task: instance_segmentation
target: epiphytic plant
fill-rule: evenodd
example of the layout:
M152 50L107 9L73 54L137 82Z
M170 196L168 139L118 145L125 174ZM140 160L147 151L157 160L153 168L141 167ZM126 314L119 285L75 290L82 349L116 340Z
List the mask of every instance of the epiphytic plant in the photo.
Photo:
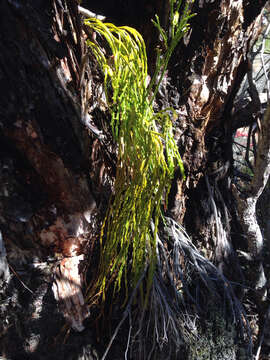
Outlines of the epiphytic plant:
M154 100L163 77L170 57L175 47L179 41L188 30L188 21L191 16L189 6L184 7L183 16L179 15L180 2L171 0L170 29L170 37L161 26L157 15L155 23L163 40L166 49L164 55L158 50L156 71L149 85L147 83L148 78L146 49L143 38L135 29L126 26L118 27L110 23L104 23L94 18L85 20L85 24L106 41L111 53L107 54L97 41L87 40L87 44L96 58L104 74L104 86L108 105L111 112L111 125L114 138L118 145L117 171L113 194L101 232L101 257L98 281L95 288L102 292L104 300L106 286L114 280L115 290L119 290L124 282L127 291L128 270L131 271L132 286L135 286L146 266L148 267L147 294L151 286L156 260L156 237L162 205L166 201L176 164L180 167L183 177L184 171L183 164L174 139L170 115L172 111L165 110L155 113L153 107ZM154 231L151 230L150 225L152 218L154 222Z

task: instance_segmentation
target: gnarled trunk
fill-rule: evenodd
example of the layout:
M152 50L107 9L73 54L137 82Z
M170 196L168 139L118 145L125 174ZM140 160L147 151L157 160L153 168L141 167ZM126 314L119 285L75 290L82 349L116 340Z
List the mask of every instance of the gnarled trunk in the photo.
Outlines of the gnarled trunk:
M99 263L99 237L101 222L105 215L116 172L116 146L112 138L100 71L92 55L88 54L85 43L86 36L91 36L94 41L101 41L83 27L75 0L42 1L37 2L11 0L0 4L0 74L1 88L5 95L0 101L0 222L2 236L0 240L0 274L2 278L1 305L0 349L7 358L22 356L41 358L98 358L91 345L100 340L100 353L108 342L98 331L102 327L98 307L93 306L90 315L83 295L86 285L93 279ZM199 294L200 269L216 277L216 282L221 281L224 290L228 286L229 299L238 304L224 275L231 280L239 282L243 275L237 258L239 221L231 184L233 169L232 142L233 133L238 127L239 115L233 115L234 98L248 69L247 54L250 42L254 41L261 29L260 14L266 0L254 2L240 0L198 1L192 7L197 14L191 21L191 30L178 46L160 88L156 107L174 107L177 117L174 121L175 136L185 165L186 181L176 172L169 198L168 215L185 226L195 245L220 269L219 273L186 240L175 236L179 230L171 219L170 228L159 245L164 269L172 269L171 261L166 259L166 237L174 237L180 261L185 262L187 257L194 268L194 283L187 289L193 298ZM162 26L168 25L168 8L160 1L147 3L131 1L101 2L89 2L89 9L103 14L109 19L122 24L136 26L144 36L149 54L150 74L154 71L155 48L160 46L156 31L150 22L156 12L160 14ZM235 358L237 349L232 346L236 329L226 329L226 322L213 303L213 318L199 330L199 337L206 328L206 337L201 337L200 345L179 343L176 352L186 350L186 358ZM157 297L152 297L149 326L162 316L152 307L162 291L161 272L154 279L154 291ZM165 358L167 350L165 340L150 338L146 347L156 357ZM124 358L126 344L117 342L109 358ZM218 329L221 344L214 341L213 334ZM154 344L159 341L164 347L160 354ZM205 310L208 289L202 289ZM198 317L205 320L202 309L196 309ZM241 235L241 249L249 246ZM202 350L207 339L211 340L207 349ZM112 310L112 318L121 311ZM130 307L124 316L131 315ZM252 105L250 113L257 111Z

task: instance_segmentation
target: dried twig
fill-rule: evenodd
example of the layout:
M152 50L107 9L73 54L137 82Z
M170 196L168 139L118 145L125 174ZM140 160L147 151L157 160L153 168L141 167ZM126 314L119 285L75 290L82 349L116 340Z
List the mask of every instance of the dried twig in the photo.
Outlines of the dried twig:
M129 301L127 305L123 314L122 318L116 328L104 353L101 360L105 360L106 357L110 349L112 344L118 333L122 325L128 316L130 316L131 306L133 302L136 295L137 295L137 291L146 274L147 268L145 270L138 281L132 293Z
M270 91L270 84L267 72L266 65L264 60L265 46L267 37L270 31L270 22L269 22L263 37L262 45L261 47L260 56L262 64L264 75L266 79L267 87L267 98L269 101Z
M102 21L106 19L106 17L102 15L97 15L99 14L94 13L91 11L82 7L83 6L78 6L78 9L81 14L86 18L95 18Z
M28 290L31 294L34 294L34 292L23 282L18 274L10 264L8 264L9 267L14 274L22 285L23 285L24 288Z
M245 155L245 159L246 163L248 166L252 171L253 172L254 170L252 165L249 159L250 146L251 142L250 140L251 140L252 131L253 127L253 124L250 124L248 134L246 149Z

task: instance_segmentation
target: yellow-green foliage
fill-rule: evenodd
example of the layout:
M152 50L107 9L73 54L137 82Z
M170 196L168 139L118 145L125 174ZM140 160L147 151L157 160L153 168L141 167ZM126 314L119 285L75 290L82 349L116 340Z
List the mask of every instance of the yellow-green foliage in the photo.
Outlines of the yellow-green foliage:
M104 82L106 95L112 118L111 123L113 135L118 145L117 173L114 187L114 191L103 226L101 236L102 252L97 286L103 293L108 283L115 280L115 289L119 290L123 280L127 283L127 270L131 271L132 286L136 284L145 266L149 264L149 274L148 289L150 286L155 264L156 248L156 234L160 216L162 202L166 200L176 163L183 173L183 165L173 136L172 125L168 111L164 110L158 113L153 113L153 96L157 89L155 78L147 88L147 61L145 45L143 38L135 29L126 26L118 27L110 23L105 23L93 18L84 22L106 41L110 49L110 53L105 54L103 49L97 42L88 40L87 43L95 56L104 74ZM158 70L156 76L164 67L159 55ZM154 219L154 233L151 232L150 223ZM184 27L181 31L181 37L187 29Z

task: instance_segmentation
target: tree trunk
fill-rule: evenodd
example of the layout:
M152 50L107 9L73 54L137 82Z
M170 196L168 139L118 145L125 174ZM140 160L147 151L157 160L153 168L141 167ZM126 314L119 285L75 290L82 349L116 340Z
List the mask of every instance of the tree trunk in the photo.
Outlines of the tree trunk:
M96 61L86 48L85 36L96 36L83 27L75 0L31 1L10 0L0 4L0 73L2 96L0 102L0 225L0 281L2 287L0 301L0 354L7 358L98 359L97 351L103 354L110 337L110 332L101 332L107 324L97 303L89 304L83 295L87 285L93 281L99 264L99 236L102 222L105 216L116 173L117 147L113 140L109 124L110 120L104 94L102 75ZM234 98L248 69L247 55L250 43L257 37L261 29L260 15L266 0L254 2L239 0L204 1L198 0L191 9L198 14L191 21L191 29L177 48L159 90L156 108L174 107L178 117L174 122L175 136L184 162L186 181L176 172L169 198L167 216L184 225L197 248L218 267L220 272L216 273L206 260L204 266L227 285L224 275L231 281L242 282L244 275L237 258L236 249L249 250L244 235L239 234L240 225L231 183L233 174L232 137L238 126L238 118L233 115ZM154 74L155 48L160 45L157 32L150 22L156 13L160 14L162 26L168 26L168 9L162 1L140 2L119 0L114 2L83 2L91 10L105 15L108 21L137 27L142 33L147 44L150 74ZM178 345L186 359L234 359L237 351L233 344L237 336L235 328L226 328L226 320L216 305L211 303L210 312L199 312L203 325L197 335L202 340ZM108 359L125 358L126 346L120 337L108 354ZM121 312L117 305L109 304L112 326L118 323ZM167 358L166 341L161 353L155 348L152 359ZM190 264L201 262L199 253L189 248ZM157 294L162 286L157 276L152 284ZM147 339L147 347L151 355L155 340ZM191 295L196 293L197 274L191 286ZM148 327L153 322L151 306ZM207 309L207 288L203 300ZM171 219L170 234L176 225ZM221 336L212 336L218 328ZM145 359L149 356L140 354L140 358ZM240 287L234 289L241 295ZM252 105L251 113L257 110ZM213 316L207 319L212 310ZM130 309L125 316L131 315Z
M81 85L81 66L86 47L82 34L82 26L76 2L52 2L42 1L37 3L16 1L1 2L1 87L3 96L1 103L1 225L10 271L13 277L2 294L3 308L1 331L1 350L6 357L12 358L29 354L43 354L46 348L51 352L55 336L59 334L63 325L62 314L72 328L80 332L84 329L83 322L88 314L82 291L85 257L90 261L90 255L98 233L98 214L89 179L90 143L88 131L84 123L83 103L87 101L89 83L85 82ZM79 356L80 346L72 344ZM57 311L55 302L59 304L61 311ZM92 78L90 71L87 76Z

